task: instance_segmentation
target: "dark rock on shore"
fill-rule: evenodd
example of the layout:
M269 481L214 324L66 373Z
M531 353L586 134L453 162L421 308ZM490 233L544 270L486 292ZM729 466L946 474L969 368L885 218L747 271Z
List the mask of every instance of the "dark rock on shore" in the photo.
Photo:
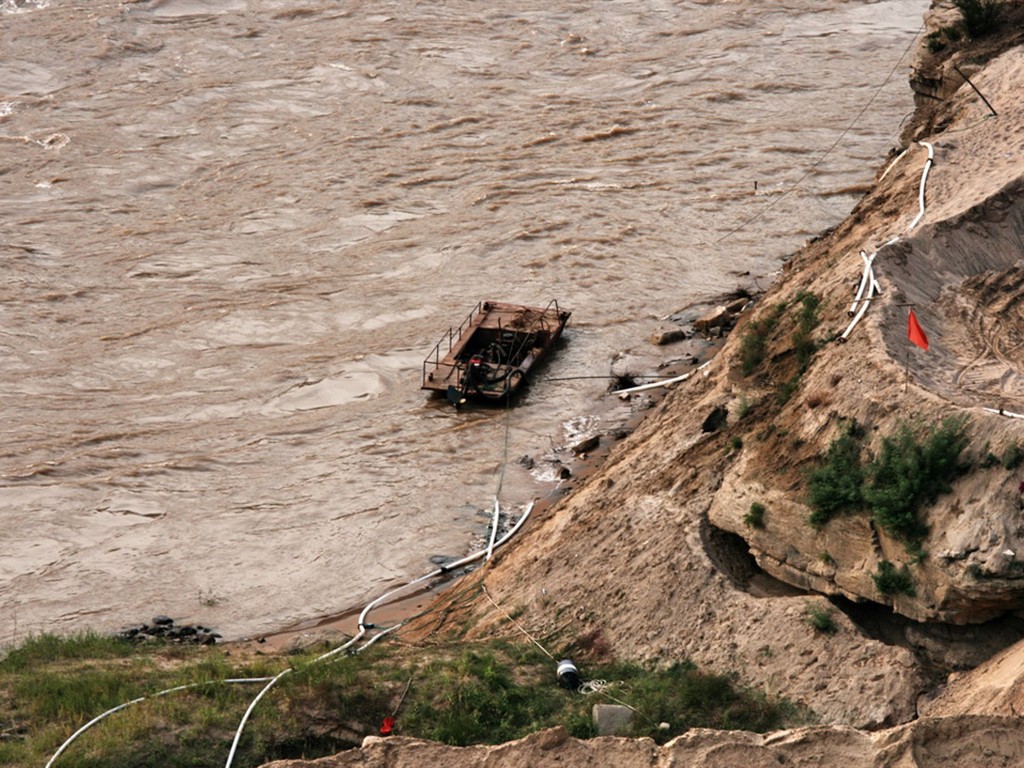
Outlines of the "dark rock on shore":
M153 617L151 624L144 624L128 627L117 632L116 636L135 643L157 641L163 641L204 645L212 645L222 638L221 634L207 627L200 625L176 625L173 619L164 615Z

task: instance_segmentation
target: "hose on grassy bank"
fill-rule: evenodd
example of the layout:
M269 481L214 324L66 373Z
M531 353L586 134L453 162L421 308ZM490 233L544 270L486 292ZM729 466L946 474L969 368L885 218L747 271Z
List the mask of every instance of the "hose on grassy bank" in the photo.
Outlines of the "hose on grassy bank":
M112 714L138 703L172 693L206 685L221 684L257 683L272 680L268 677L260 678L242 678L207 681L183 685L163 690L147 696L142 696L121 704L106 711L91 720L79 728L62 744L45 765L45 768L50 768L64 751L80 736L93 726Z
M226 768L232 765L245 726L258 703L280 680L295 669L290 667L272 677L238 678L206 681L176 686L145 696L141 696L108 709L83 725L64 741L47 762L43 768L52 768L63 753L84 733L111 715L143 701L202 686L222 684L244 684L267 683L247 708L236 731L226 763ZM388 592L369 603L359 616L359 632L344 644L323 654L312 661L306 667L326 660L349 649L365 637L373 625L366 622L369 612L375 607L412 586L445 574L484 558L489 559L494 550L508 542L520 529L526 521L535 505L531 502L514 526L497 541L493 533L488 547L435 570L402 586ZM405 621L381 630L355 651L360 652L371 646L387 635L403 626Z
M361 640L375 626L367 622L368 615L374 608L413 586L451 572L481 559L488 558L493 551L511 540L527 520L535 504L531 502L515 525L501 538L488 547L444 566L385 593L367 604L360 614L358 621L359 632L344 644L316 658L305 667L311 666L347 650ZM225 767L231 768L245 725L259 701L282 678L295 669L289 667L270 680L249 705L240 722L235 734ZM374 644L383 637L405 625L403 621L377 633L356 651L358 653Z

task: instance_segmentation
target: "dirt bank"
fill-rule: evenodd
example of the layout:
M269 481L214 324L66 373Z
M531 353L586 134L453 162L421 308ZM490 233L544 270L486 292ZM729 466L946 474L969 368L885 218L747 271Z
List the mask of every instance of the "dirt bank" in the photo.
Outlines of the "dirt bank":
M451 747L407 738L382 739L370 736L363 748L316 761L281 761L268 764L274 768L352 768L420 768L426 765L444 765L462 768L537 768L594 765L606 765L621 768L665 768L669 766L700 766L704 768L776 768L780 765L849 768L938 768L942 766L1016 766L1024 759L1024 725L1018 717L962 716L936 719L929 718L875 735L840 726L795 729L766 735L695 729L661 747L647 739L635 740L605 737L582 741L568 737L563 729L552 729L500 746Z

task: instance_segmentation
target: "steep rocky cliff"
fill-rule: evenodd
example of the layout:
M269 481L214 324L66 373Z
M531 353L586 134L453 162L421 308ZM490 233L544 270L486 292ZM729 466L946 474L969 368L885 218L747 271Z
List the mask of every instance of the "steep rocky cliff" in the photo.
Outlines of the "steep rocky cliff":
M710 367L673 392L587 484L517 545L486 580L491 591L523 611L533 627L549 631L574 616L567 633L600 632L623 655L666 661L683 656L718 670L737 670L743 680L808 704L824 721L875 727L912 719L918 695L951 669L971 667L1020 636L1020 623L1011 615L1024 589L1024 516L1018 487L1024 474L1012 466L1013 446L1024 446L1024 421L997 412L1024 413L1024 266L1022 182L1024 171L1024 100L1017 86L1024 71L1024 48L1012 45L980 66L965 48L929 71L965 72L998 112L997 117L962 78L948 100L920 109L916 141L880 170L875 186L843 224L790 259L782 278L740 323ZM857 426L859 460L869 464L902 429L923 441L929 427L962 415L963 449L938 482L950 490L914 511L918 536L893 534L864 505L812 526L807 473L821 466L832 442ZM871 255L880 294L841 344L864 265L861 251ZM834 597L840 631L824 637L807 628L807 611L830 609L823 595ZM908 310L912 307L931 341L927 352L908 344ZM705 433L704 420L716 407L729 413L723 428ZM481 632L499 629L503 620L484 604ZM878 578L886 568L907 578L894 588ZM761 338L763 348L752 364L749 338ZM930 150L923 215L919 193ZM768 576L807 594L793 594Z

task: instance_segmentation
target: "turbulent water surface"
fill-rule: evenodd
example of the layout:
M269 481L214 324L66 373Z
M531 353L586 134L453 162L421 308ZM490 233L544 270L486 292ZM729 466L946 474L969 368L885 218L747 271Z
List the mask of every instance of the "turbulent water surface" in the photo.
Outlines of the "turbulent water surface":
M920 29L927 0L612 0L422 3L403 0L0 0L0 367L0 643L35 632L114 627L160 613L203 621L236 638L347 608L430 568L430 557L463 555L481 537L495 493L510 510L551 486L540 461L532 474L513 459L551 452L600 413L607 381L568 377L607 374L618 352L642 347L662 316L757 277L764 282L804 240L845 216L891 146L911 105L906 54ZM456 411L419 391L421 361L440 334L484 298L544 305L553 298L573 312L564 347L537 384L513 410Z

